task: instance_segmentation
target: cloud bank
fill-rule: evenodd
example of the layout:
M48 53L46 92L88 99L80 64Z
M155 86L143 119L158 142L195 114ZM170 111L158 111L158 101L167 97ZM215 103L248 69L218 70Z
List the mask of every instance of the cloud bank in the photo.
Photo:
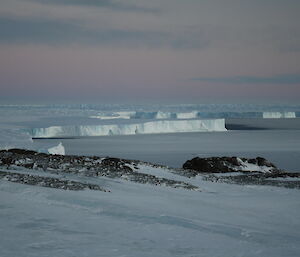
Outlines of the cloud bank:
M0 7L0 82L2 98L27 95L37 97L55 97L59 91L62 98L71 96L79 99L83 96L114 100L125 98L134 100L150 98L155 99L163 99L207 101L255 100L260 97L264 101L299 101L300 89L300 29L300 2L295 0L227 0L205 0L201 1L189 0L142 0L138 1L132 0L1 0Z

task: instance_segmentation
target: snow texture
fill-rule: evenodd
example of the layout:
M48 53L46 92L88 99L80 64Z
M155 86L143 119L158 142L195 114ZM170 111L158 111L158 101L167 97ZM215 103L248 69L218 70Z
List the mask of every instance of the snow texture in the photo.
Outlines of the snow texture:
M170 257L178 256L185 257L213 257L228 256L263 257L267 256L278 257L298 257L300 252L300 235L299 204L300 190L255 185L245 186L204 181L201 177L191 178L181 178L202 188L201 192L135 183L102 177L96 178L77 177L76 180L93 183L110 189L110 193L92 190L72 191L12 183L4 180L0 180L0 232L2 236L0 242L0 256L11 257L49 257L116 256L145 257L159 256ZM139 165L138 171L174 179L179 177L165 169Z

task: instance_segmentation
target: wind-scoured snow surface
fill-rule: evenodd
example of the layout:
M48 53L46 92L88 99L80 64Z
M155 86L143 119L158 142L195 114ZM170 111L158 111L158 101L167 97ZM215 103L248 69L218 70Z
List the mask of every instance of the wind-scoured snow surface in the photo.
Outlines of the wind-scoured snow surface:
M101 125L93 125L71 126L54 126L46 128L38 128L32 129L32 136L36 138L49 137L91 136L125 135L146 134L178 133L187 132L199 132L222 131L226 131L224 119L215 119L211 120L187 120L173 121L175 120L156 121L134 124L123 124Z
M0 242L0 256L11 257L46 257L55 256L59 257L84 256L128 256L132 257L149 256L183 256L187 257L196 256L252 256L293 257L299 256L300 250L299 242L300 238L299 202L300 190L265 186L244 186L204 181L201 177L187 178L171 173L168 169L141 164L136 167L138 171L169 179L182 180L200 187L201 191L171 188L102 177L70 177L84 183L92 183L104 188L109 188L110 192L94 191L95 190L72 191L12 183L4 180L0 180L0 232L2 236ZM33 172L19 167L18 172L26 174Z

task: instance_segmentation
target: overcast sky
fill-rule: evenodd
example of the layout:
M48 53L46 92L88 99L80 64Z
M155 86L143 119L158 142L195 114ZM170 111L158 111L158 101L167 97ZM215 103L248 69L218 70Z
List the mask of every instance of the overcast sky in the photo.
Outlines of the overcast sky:
M62 100L112 102L201 102L300 102L300 0L294 0L135 0L0 0L0 99L9 100L23 99L36 100Z

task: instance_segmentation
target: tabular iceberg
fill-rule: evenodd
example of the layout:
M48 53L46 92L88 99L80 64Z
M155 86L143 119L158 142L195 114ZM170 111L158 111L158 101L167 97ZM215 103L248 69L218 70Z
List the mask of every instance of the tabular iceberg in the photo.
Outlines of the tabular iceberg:
M36 128L31 131L32 137L36 138L61 137L84 136L98 136L121 135L149 134L173 133L192 132L201 132L222 131L226 131L224 119L205 119L201 120L168 120L154 121L142 123L134 124L123 124L101 125L91 125L69 126L53 126L45 128Z

